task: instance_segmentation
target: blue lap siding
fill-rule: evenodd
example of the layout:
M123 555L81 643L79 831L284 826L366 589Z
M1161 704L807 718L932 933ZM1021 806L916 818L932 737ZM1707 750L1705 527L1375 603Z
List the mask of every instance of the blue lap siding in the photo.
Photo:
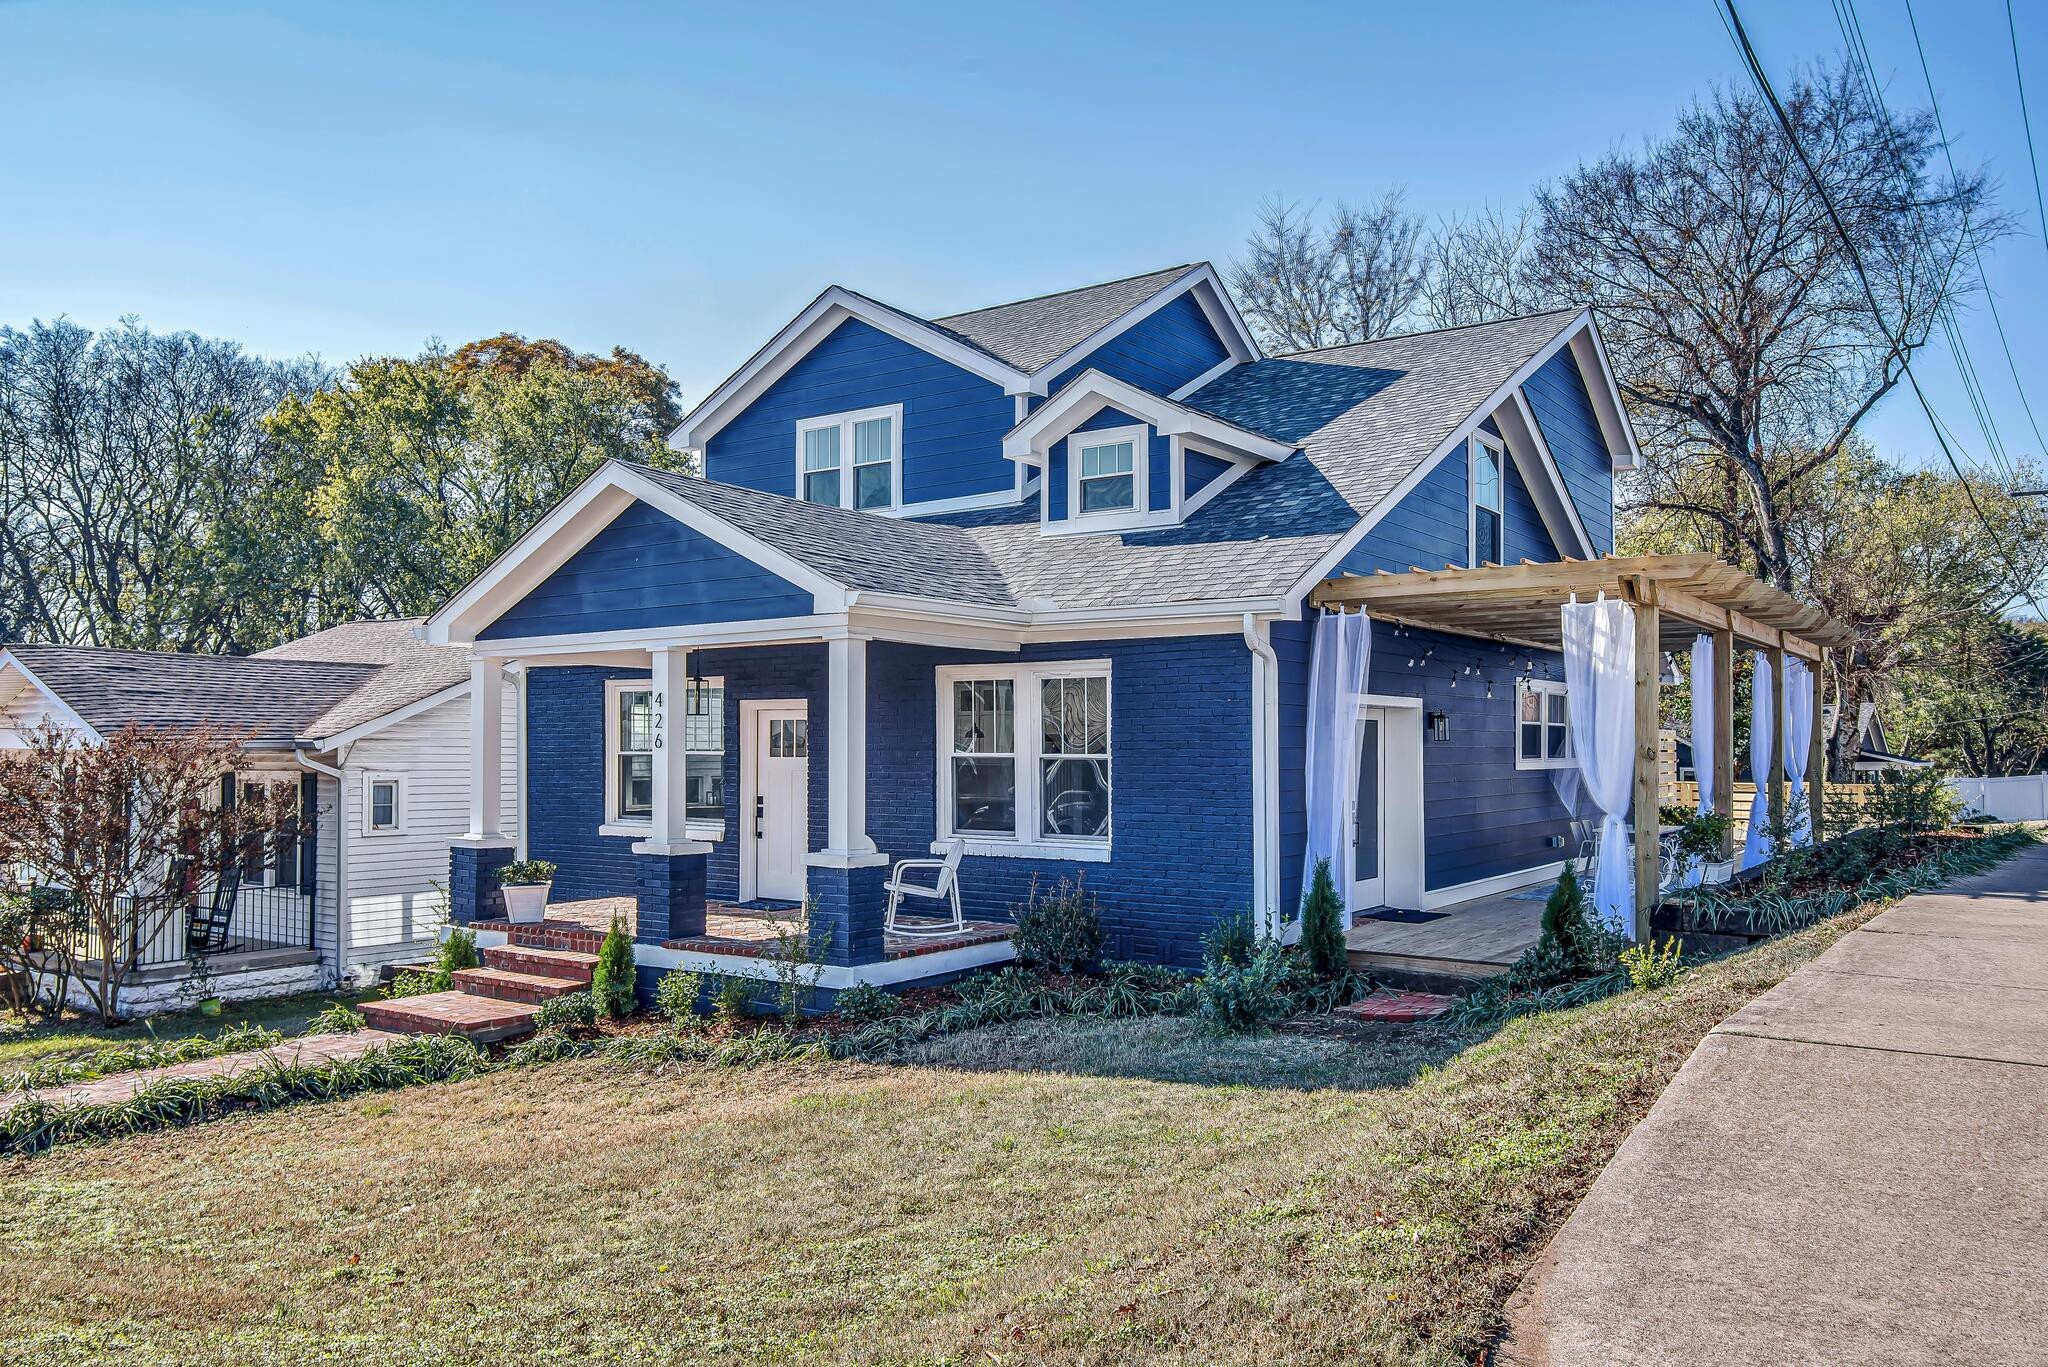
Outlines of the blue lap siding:
M1183 294L1112 338L1052 380L1050 390L1055 393L1083 370L1094 369L1158 394L1168 394L1228 359L1230 354L1191 292Z
M1161 511L1170 507L1172 502L1171 441L1137 417L1113 408L1104 408L1074 428L1076 434L1129 426L1144 426L1147 437L1142 457L1147 463L1148 496L1145 511ZM1068 505L1069 466L1072 436L1055 441L1048 449L1047 467L1048 476L1047 521L1064 521L1071 515Z
M1523 386L1525 396L1587 532L1601 555L1612 553L1614 542L1612 465L1591 400L1569 346L1548 360Z
M636 502L502 616L478 633L482 639L502 639L805 615L813 611L814 596L646 504Z
M855 319L847 319L705 443L707 477L787 496L795 495L796 421L896 403L903 404L903 499L908 504L1013 490L1014 466L1001 455L1001 438L1015 422L1015 403L1000 386Z

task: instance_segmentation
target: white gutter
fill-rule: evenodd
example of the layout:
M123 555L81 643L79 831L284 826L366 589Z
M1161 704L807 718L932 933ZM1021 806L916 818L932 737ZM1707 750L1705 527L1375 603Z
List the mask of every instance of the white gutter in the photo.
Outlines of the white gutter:
M1281 932L1277 890L1277 721L1278 661L1268 638L1268 628L1248 611L1242 617L1242 635L1252 656L1251 709L1253 783L1253 916L1266 934L1277 938Z
M346 841L346 780L343 770L312 759L304 749L294 749L294 758L303 768L335 779L337 793L335 817L336 905L336 953L337 985L342 984L348 972L349 927L348 872ZM317 860L316 856L315 876L315 894L317 898Z

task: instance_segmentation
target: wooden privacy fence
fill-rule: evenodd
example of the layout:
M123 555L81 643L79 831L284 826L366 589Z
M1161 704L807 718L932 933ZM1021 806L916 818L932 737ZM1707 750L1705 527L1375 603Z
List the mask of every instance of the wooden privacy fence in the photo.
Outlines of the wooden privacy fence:
M1876 792L1876 785L1864 784L1828 783L1825 788L1826 802L1831 810L1838 805L1855 807L1860 810L1867 807ZM1758 790L1753 783L1739 782L1733 786L1733 819L1738 830L1746 829ZM1664 804L1690 810L1697 810L1699 799L1698 783L1691 781L1672 781L1665 789Z

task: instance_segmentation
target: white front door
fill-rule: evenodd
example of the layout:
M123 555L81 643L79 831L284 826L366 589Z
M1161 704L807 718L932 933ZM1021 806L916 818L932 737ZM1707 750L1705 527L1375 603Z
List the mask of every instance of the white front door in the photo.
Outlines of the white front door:
M1360 756L1357 787L1353 804L1354 879L1350 904L1352 910L1368 910L1386 905L1387 807L1385 800L1386 746L1389 719L1384 708L1365 708L1360 717L1356 733Z
M808 849L808 720L805 706L778 704L751 709L752 724L748 752L752 767L748 795L751 810L743 814L742 898L802 902L806 893L806 856Z

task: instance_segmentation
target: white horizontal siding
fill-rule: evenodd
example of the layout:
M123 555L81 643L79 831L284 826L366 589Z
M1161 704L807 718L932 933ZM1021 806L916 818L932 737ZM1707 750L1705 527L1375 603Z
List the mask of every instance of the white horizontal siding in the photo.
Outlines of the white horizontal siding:
M465 695L357 741L346 756L347 791L341 814L348 833L349 966L359 968L418 958L430 951L446 918L450 841L466 833L469 814L469 702ZM371 774L397 776L403 783L402 831L368 833L365 808L366 781ZM508 687L504 735L504 808L508 835L517 830L516 715Z

